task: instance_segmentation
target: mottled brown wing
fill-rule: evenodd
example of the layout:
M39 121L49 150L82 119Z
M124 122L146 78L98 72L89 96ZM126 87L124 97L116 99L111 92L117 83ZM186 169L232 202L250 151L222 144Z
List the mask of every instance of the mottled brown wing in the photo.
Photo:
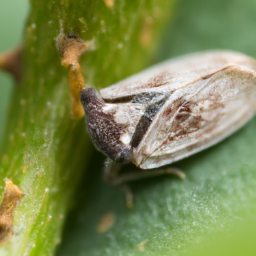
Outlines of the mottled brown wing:
M226 66L233 65L239 65L251 68L255 67L255 60L243 54L230 51L211 51L209 52L192 54L170 60L154 66L115 84L100 91L101 96L106 100L111 101L119 100L117 99L141 94L142 93L156 92L160 93L164 91L168 91L171 92L184 87L193 82L217 71Z
M228 66L195 82L175 91L166 102L154 119L147 132L138 146L133 150L134 156L134 163L141 168L146 169L154 168L174 162L191 155L208 147L222 140L234 132L242 126L254 115L256 107L256 75L253 70L240 66Z

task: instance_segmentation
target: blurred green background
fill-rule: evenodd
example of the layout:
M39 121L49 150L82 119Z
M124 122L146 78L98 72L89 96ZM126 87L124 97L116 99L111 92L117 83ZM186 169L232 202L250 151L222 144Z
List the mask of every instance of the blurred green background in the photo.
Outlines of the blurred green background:
M22 41L22 37L25 23L29 8L29 2L26 0L1 0L0 15L0 52L8 51L17 46ZM8 104L10 97L11 92L13 88L13 79L7 74L0 71L0 142L1 140L4 128L4 125L6 121L8 109Z
M255 237L255 224L251 222L256 211L255 200L255 178L256 164L255 160L256 144L254 139L256 123L255 118L250 124L219 146L202 153L188 161L180 164L184 169L191 165L193 170L187 175L188 179L183 183L175 179L169 180L160 178L155 182L151 180L137 184L135 195L139 198L136 202L136 210L129 212L124 207L124 196L118 189L111 188L101 181L101 173L95 171L85 178L74 203L75 207L70 215L64 231L63 243L58 250L58 256L69 255L167 255L170 250L174 256L180 249L188 250L187 255L242 255L238 247L244 245L242 251L247 255L253 255L254 248L250 238ZM167 26L160 46L151 63L186 53L210 49L228 49L240 51L252 56L256 57L256 35L255 31L256 17L256 0L243 1L239 0L215 0L209 1L197 0L191 1L179 0L174 15ZM23 28L29 7L28 0L5 0L1 2L0 15L0 29L1 33L0 52L13 48L21 41ZM10 93L13 88L13 80L7 75L0 72L0 135L2 136L4 124L6 120ZM113 210L117 216L117 224L106 234L97 234L95 228L100 217L109 210ZM200 213L195 211L199 205L185 205L185 199L179 199L178 191L187 191L191 186L191 194L186 194L186 200L193 200L193 189L197 190L203 205ZM162 211L154 211L156 206L165 208L164 195L173 191L173 201L167 198L170 208L172 223ZM210 237L219 237L207 242L196 249L188 249L190 245L202 241L208 232L216 234ZM91 166L100 170L104 160L103 156L96 152ZM196 219L193 214L203 214L199 218L202 224L194 228L185 227L191 224L188 220ZM136 244L144 240L149 239L144 252L136 251ZM184 204L182 213L177 213L172 208L179 207L179 203ZM233 251L223 250L217 251L218 248L233 248ZM159 193L153 191L162 191L164 197L159 199ZM156 204L148 202L148 193L152 199ZM239 224L243 219L247 219L247 225ZM238 222L229 232L226 227L232 226ZM145 221L140 227L136 224L140 221ZM182 232L177 231L183 224L184 228ZM219 174L211 176L211 174L222 170ZM168 190L170 182L174 190ZM207 196L199 194L207 190ZM148 211L148 216L139 210ZM242 151L240 159L235 162L239 155ZM208 158L211 162L214 156L214 160L207 165ZM212 173L204 174L208 169ZM211 212L215 206L217 212ZM173 235L171 244L169 244L171 235ZM197 171L200 167L206 170ZM227 160L225 154L231 156ZM225 237L231 237L227 242ZM220 236L218 232L225 233ZM231 233L236 233L234 238ZM233 222L229 223L229 217Z

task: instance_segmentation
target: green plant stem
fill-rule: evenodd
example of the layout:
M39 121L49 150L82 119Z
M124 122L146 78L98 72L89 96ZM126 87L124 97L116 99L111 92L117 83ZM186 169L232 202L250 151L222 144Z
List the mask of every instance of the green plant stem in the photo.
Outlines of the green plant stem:
M94 42L95 50L87 53L83 56L82 65L87 84L98 88L103 87L143 68L149 63L150 55L153 51L162 26L166 21L170 12L170 1L160 0L142 1L116 1L112 8L105 6L104 1L84 0L71 1L31 0L31 11L25 30L23 79L21 85L15 89L12 96L8 122L2 149L2 158L0 170L3 186L5 178L9 178L22 190L24 194L15 212L13 228L14 236L0 247L0 255L52 255L55 245L59 243L62 225L68 210L72 204L72 198L81 177L85 171L92 147L86 134L83 120L72 120L66 70L60 66L60 58L56 49L54 40L60 33L77 34L85 40Z

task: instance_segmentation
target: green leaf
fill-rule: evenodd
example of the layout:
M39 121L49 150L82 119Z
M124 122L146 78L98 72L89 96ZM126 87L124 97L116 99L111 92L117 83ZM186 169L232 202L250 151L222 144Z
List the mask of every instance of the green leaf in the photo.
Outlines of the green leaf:
M72 255L88 255L92 256L109 255L121 255L125 256L140 255L177 255L186 250L188 255L210 255L211 251L216 253L211 255L218 255L218 248L226 248L227 255L233 255L230 247L238 248L235 243L240 243L245 252L253 252L254 247L248 238L253 233L250 224L256 212L255 200L256 174L256 160L255 156L256 148L256 119L254 118L250 123L226 140L211 148L173 165L184 170L187 176L184 182L174 177L162 177L133 183L132 188L135 195L135 207L132 211L125 208L125 196L119 189L106 184L102 180L100 168L103 164L103 157L98 153L94 152L88 169L89 173L85 176L77 196L77 206L69 217L65 229L63 240L57 254L61 256ZM179 3L173 23L166 29L164 41L157 56L158 60L184 53L216 48L222 48L240 51L256 57L255 13L256 3L252 0L244 2L238 0L226 1L217 0L213 1L204 1L200 0L190 1L183 0ZM97 226L104 215L110 212L115 216L115 222L109 230L102 234L97 232ZM232 233L245 234L234 237L234 243L227 239ZM142 252L138 250L137 245L142 242L147 241ZM129 165L123 168L134 170L133 166Z

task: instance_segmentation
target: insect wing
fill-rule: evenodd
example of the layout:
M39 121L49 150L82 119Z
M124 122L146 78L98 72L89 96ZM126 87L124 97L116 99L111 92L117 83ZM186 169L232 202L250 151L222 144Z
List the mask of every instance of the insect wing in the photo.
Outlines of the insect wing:
M220 141L231 134L245 124L254 114L256 107L256 74L252 69L234 65L225 67L214 73L206 76L182 88L175 91L165 103L154 119L137 148L133 149L134 157L134 163L142 169L147 169L154 168L174 162L200 151Z
M145 93L160 93L164 91L172 92L185 87L189 84L207 75L215 72L229 65L239 65L251 68L255 65L254 59L240 53L229 51L211 51L209 52L192 54L177 58L158 64L113 85L99 91L104 100L110 101L122 100L124 98L136 96Z

